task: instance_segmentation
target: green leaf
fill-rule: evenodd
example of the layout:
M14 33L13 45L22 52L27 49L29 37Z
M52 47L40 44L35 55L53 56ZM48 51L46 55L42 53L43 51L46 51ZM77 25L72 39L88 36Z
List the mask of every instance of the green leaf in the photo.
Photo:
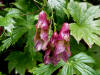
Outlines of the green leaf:
M100 17L100 11L99 6L92 6L88 8L87 5L88 4L80 4L76 2L72 1L70 1L70 4L69 2L68 7L69 11L75 22L76 23L71 23L70 25L71 35L75 37L74 38L79 42L82 38L89 46L90 48L94 43L100 46L100 40L99 42L100 38L98 36L100 33L100 29L96 23L95 21L98 21L93 19L96 18Z
M71 58L74 59L76 60L74 61L79 61L83 63L94 63L95 62L93 58L84 53L80 53Z
M73 75L73 68L72 64L68 63L66 63L63 67L61 71L58 75Z
M22 13L19 9L13 8L7 8L4 10L9 12L5 15L16 18L19 18L21 13Z
M63 10L66 4L65 0L48 0L48 4L49 8L54 9L56 9L56 14L61 17L64 16L64 11Z
M9 48L11 45L16 43L19 39L27 30L25 27L19 27L21 28L17 28L13 31L12 36L11 36L5 40L2 41L3 44L0 46L0 51L4 51L2 50Z
M81 71L79 72L83 75L97 75L96 71L92 69L92 68L85 64L81 62L74 62L73 66L79 71Z
M0 16L0 26L6 26L10 25L15 24L15 21L13 20L14 19L9 16L5 16L5 17Z
M91 56L92 56L95 61L95 65L93 65L94 69L96 70L98 74L100 74L100 70L99 72L100 68L100 64L99 66L100 62L100 59L99 61L100 57L100 46L94 45L93 45L91 49L89 49L87 53Z
M50 75L59 68L65 64L63 63L65 62L61 61L55 66L53 64L43 65L45 64L40 64L40 67L38 68L34 68L33 73L33 74L40 75Z
M31 54L27 52L25 53L18 51L14 51L16 52L13 52L5 59L9 61L8 64L9 74L14 68L15 70L15 72L20 74L21 75L25 75L26 68L27 69L32 69L33 65L33 63L32 56L29 55Z
M16 0L15 4L14 2L13 4L18 8L25 12L31 12L36 8L32 8L35 7L33 0Z

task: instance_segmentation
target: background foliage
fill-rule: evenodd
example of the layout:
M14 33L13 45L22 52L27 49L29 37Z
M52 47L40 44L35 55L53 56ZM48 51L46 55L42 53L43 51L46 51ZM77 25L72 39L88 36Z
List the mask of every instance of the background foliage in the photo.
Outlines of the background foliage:
M99 3L100 5L100 0L52 0L8 0L10 1L4 0L0 0L0 1L4 3L0 3L0 25L3 29L3 31L1 35L0 36L0 75L18 75L16 74L25 75L100 75L100 62L99 58L100 54L100 8ZM71 56L67 62L63 62L62 59L55 67L53 64L45 65L43 62L43 58L44 52L40 51L41 52L36 52L34 48L34 45L33 38L35 34L35 24L37 23L38 17L39 12L41 11L43 10L47 13L47 18L52 21L52 25L51 30L53 31L55 27L59 33L61 26L64 22L68 22L70 25L70 41L71 51L72 55ZM51 36L52 32L48 35Z

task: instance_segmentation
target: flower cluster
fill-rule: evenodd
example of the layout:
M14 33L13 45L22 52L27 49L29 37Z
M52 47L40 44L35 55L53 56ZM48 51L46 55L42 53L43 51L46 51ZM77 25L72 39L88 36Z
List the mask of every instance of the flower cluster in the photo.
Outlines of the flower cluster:
M46 15L46 14L43 10L41 13L40 11L38 22L36 25L36 33L34 37L34 41L36 50L38 51L40 50L44 50L45 52L44 59L44 63L47 64L53 63L55 66L61 59L66 62L68 60L69 56L71 56L70 48L69 39L69 25L68 23L64 23L62 26L61 30L60 30L59 34L56 32L54 32L49 41L48 37L48 33L49 25Z

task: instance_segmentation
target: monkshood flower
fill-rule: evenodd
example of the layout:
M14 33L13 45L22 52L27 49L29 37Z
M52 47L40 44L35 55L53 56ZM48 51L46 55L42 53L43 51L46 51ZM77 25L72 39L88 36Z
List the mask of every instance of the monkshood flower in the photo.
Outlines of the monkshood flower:
M55 66L61 59L66 62L68 60L69 56L71 56L70 48L69 41L69 24L67 23L65 23L63 24L58 36L58 40L57 38L55 49L52 57L52 62Z
M34 38L35 47L37 51L42 50L40 49L45 50L46 49L48 42L48 33L49 25L46 14L44 11L41 11L39 15L39 17L38 21L36 25L36 32Z
M45 64L49 64L53 62L52 61L50 54L52 55L55 49L56 43L58 36L57 32L54 32L51 38L50 39L49 43L48 44L46 52L45 50L44 62Z
M68 23L64 23L62 26L61 30L60 31L58 36L57 32L54 32L48 44L48 47L46 48L48 48L46 52L45 51L44 62L46 64L53 63L54 65L58 65L57 64L61 59L66 62L71 54L70 50L69 39L69 24Z
M61 30L60 30L57 43L55 51L55 54L59 54L65 51L66 50L68 54L68 56L71 56L70 48L69 41L69 24L68 23L64 23L62 26Z

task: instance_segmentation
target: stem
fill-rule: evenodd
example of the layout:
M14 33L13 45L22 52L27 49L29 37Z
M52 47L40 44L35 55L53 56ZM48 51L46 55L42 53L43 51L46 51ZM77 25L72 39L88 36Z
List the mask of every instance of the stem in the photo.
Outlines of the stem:
M53 13L53 8L52 10L52 14L51 18L52 16L52 21L54 28L54 33L56 30L56 24L54 20Z

